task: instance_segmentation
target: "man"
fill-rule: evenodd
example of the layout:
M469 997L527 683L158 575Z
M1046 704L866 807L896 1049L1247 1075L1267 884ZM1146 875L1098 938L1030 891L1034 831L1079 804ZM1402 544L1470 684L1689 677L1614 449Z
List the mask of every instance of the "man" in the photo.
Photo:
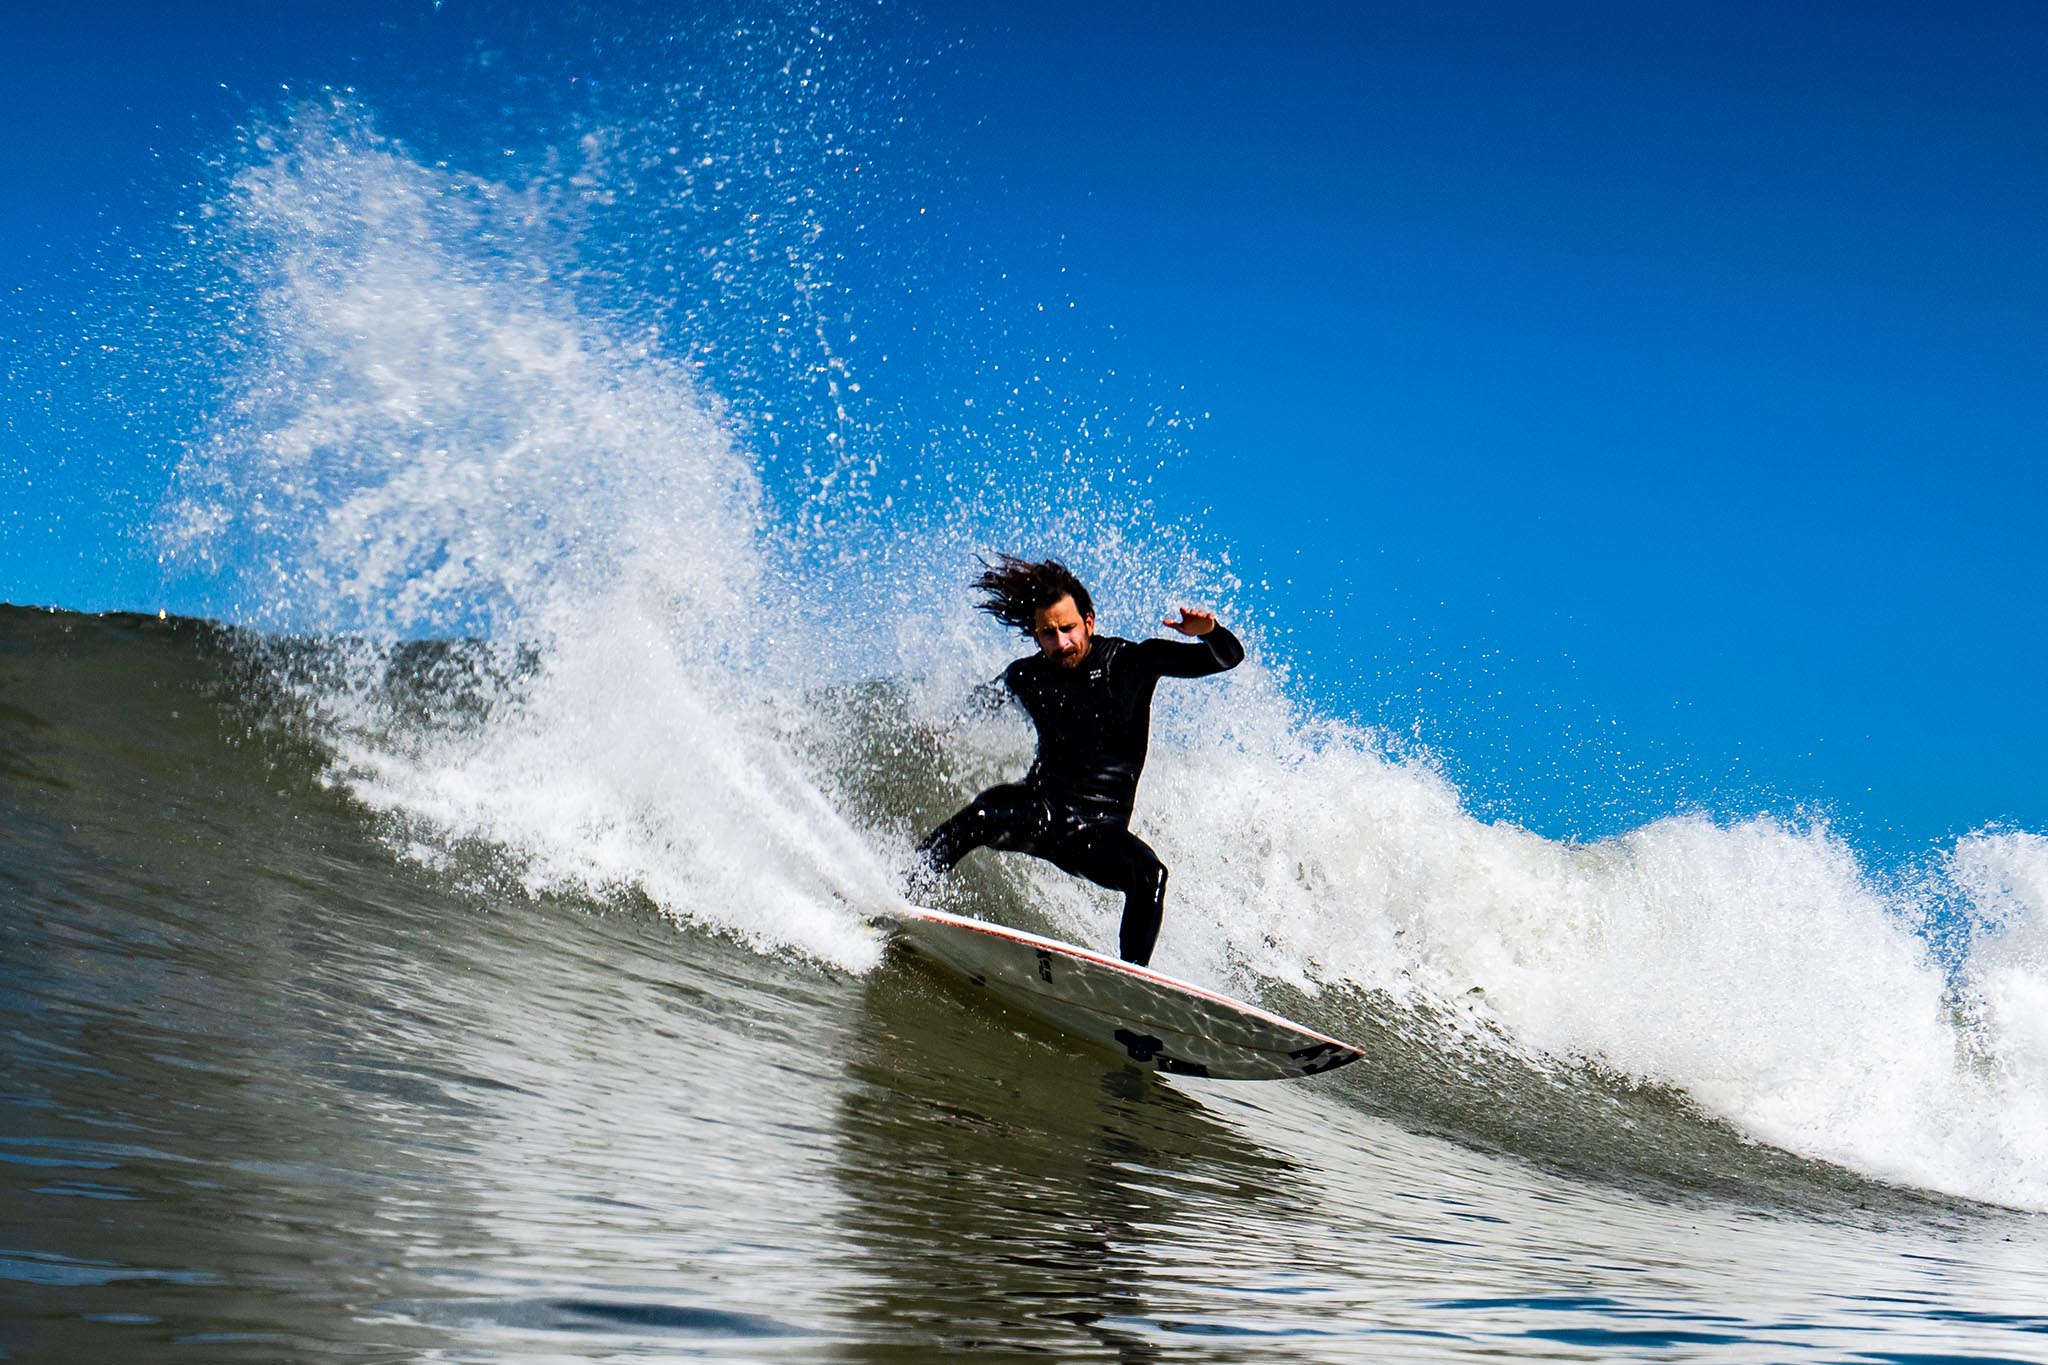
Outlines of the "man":
M1148 964L1161 922L1167 871L1151 848L1129 831L1128 823L1146 754L1152 696L1161 677L1201 677L1234 668L1244 657L1243 645L1208 612L1187 608L1162 624L1193 639L1184 644L1156 638L1138 642L1096 634L1092 600L1081 582L1057 561L1029 562L1004 553L974 581L985 597L978 608L1033 637L1039 653L1013 662L985 694L993 703L1013 696L1029 714L1038 732L1037 754L1023 782L992 787L928 835L917 850L933 874L948 872L972 849L983 846L1041 857L1063 870L1124 894L1119 955L1135 965Z

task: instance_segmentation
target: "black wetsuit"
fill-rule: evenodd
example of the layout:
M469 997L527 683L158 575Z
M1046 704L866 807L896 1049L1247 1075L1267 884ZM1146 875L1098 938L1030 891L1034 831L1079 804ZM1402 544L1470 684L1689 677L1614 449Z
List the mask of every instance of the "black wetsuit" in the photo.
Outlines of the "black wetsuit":
M1220 624L1194 641L1182 643L1156 638L1136 643L1113 636L1095 636L1082 663L1066 669L1042 653L1015 661L991 689L1005 689L1022 704L1038 729L1038 752L1023 782L992 787L926 837L918 851L932 868L947 872L974 847L984 846L1034 855L1087 880L1123 892L1125 904L1120 933L1120 955L1139 966L1148 962L1160 927L1167 871L1151 848L1127 829L1148 746L1151 701L1161 677L1203 677L1235 667L1245 656L1239 640Z

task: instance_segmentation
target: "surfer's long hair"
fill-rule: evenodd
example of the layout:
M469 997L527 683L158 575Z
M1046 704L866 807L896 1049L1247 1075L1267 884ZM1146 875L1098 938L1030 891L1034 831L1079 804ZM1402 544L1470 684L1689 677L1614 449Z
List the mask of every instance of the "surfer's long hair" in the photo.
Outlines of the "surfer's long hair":
M1070 595L1082 617L1093 617L1093 604L1087 589L1073 573L1056 560L1028 561L1000 551L993 562L982 559L983 571L971 585L985 597L976 606L1007 625L1029 635L1034 629L1036 613Z

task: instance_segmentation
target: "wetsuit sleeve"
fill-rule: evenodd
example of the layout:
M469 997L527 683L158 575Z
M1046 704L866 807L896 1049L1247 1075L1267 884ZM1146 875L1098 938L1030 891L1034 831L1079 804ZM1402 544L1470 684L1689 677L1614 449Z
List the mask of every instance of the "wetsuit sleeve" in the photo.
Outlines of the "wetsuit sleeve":
M1177 642L1161 638L1148 639L1137 646L1137 656L1145 667L1160 677L1202 677L1226 671L1237 666L1245 656L1244 648L1235 635L1219 624L1206 635L1187 642Z

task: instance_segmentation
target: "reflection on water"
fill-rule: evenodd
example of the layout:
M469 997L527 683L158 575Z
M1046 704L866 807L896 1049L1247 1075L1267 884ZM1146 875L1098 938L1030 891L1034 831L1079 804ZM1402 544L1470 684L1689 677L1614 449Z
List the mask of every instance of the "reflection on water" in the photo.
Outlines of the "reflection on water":
M1021 1030L921 972L901 968L880 973L867 986L868 1025L855 1040L839 1109L841 1226L872 1283L853 1309L866 1329L846 1358L882 1361L916 1345L962 1351L998 1344L1046 1351L1056 1358L1157 1359L1153 1345L1115 1326L1119 1319L1157 1312L1150 1280L1155 1267L1222 1240L1225 1228L1295 1217L1304 1206L1290 1162L1262 1149L1150 1074Z

